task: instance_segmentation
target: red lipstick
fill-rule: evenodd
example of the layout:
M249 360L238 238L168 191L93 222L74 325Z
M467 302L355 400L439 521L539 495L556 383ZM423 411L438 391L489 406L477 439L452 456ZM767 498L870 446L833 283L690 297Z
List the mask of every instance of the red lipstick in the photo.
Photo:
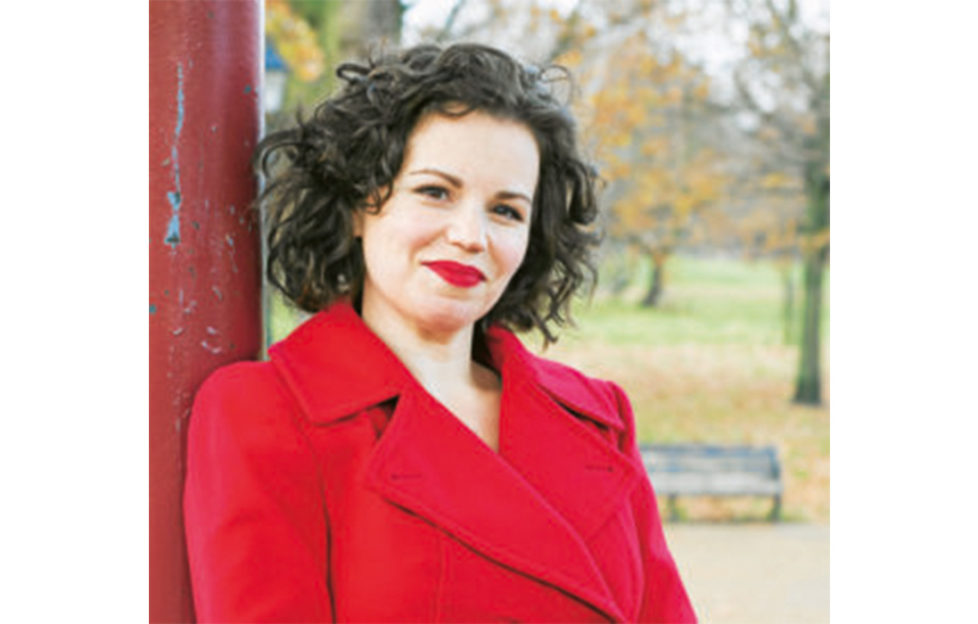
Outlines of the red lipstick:
M437 274L448 283L458 287L468 288L473 286L486 279L483 273L475 267L451 261L435 261L422 263Z

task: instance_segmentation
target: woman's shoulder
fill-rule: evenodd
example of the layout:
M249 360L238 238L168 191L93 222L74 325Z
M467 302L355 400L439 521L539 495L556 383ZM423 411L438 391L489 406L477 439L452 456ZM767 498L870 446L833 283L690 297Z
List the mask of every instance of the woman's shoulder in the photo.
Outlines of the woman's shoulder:
M210 374L200 386L195 396L191 421L191 430L212 429L223 429L227 431L238 431L267 432L273 429L289 428L295 412L294 401L286 390L275 368L268 361L239 361L219 368Z
M274 402L279 398L285 398L281 382L271 363L266 361L238 361L220 367L207 376L197 391L195 404L217 404L232 407L246 407L258 403L266 405Z
M633 428L633 419L627 396L620 386L613 381L586 373L573 366L545 357L528 352L528 359L535 372L535 377L540 385L559 402L577 412L591 417L614 429L625 430Z

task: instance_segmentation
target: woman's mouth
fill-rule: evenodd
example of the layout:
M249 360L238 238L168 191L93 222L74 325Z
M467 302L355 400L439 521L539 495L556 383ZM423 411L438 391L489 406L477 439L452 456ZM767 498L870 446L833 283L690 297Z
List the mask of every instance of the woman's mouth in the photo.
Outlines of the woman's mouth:
M423 263L426 267L430 269L440 276L445 281L454 286L466 288L472 287L485 280L485 275L478 269L468 265L450 261L433 261Z

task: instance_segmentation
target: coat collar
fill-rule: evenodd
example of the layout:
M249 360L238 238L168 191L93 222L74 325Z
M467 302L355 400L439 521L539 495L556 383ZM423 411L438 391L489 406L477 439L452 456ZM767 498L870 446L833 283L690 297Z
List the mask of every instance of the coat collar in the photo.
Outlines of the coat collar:
M395 355L370 331L349 304L338 303L304 323L285 340L269 349L270 356L309 419L324 425L397 396L390 422L371 453L363 474L364 484L390 501L421 516L489 558L576 596L611 621L624 621L628 596L617 596L605 581L600 565L602 554L590 551L590 538L619 510L643 471L599 434L566 411L618 431L623 428L614 396L603 383L587 379L573 370L531 355L511 332L494 327L487 334L488 357L503 379L503 394L498 455L486 446L443 406L422 389Z
M351 414L399 395L413 382L411 375L397 357L366 325L348 302L340 301L306 321L285 339L269 347L269 354L308 417L314 422L325 423ZM536 385L563 406L606 427L619 431L622 427L613 393L600 391L582 375L573 369L537 356L528 351L513 333L494 325L487 333L487 345L493 366L497 371Z

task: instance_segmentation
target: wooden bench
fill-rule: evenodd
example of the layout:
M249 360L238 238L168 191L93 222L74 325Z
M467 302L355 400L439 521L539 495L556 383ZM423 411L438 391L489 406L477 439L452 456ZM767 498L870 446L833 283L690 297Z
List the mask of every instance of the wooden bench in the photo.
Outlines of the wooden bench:
M674 521L678 518L675 505L677 496L683 495L736 496L741 495L773 496L773 507L768 518L774 522L780 518L782 487L780 464L775 446L721 445L699 444L640 444L640 450L645 466L657 495L668 496L669 518Z

